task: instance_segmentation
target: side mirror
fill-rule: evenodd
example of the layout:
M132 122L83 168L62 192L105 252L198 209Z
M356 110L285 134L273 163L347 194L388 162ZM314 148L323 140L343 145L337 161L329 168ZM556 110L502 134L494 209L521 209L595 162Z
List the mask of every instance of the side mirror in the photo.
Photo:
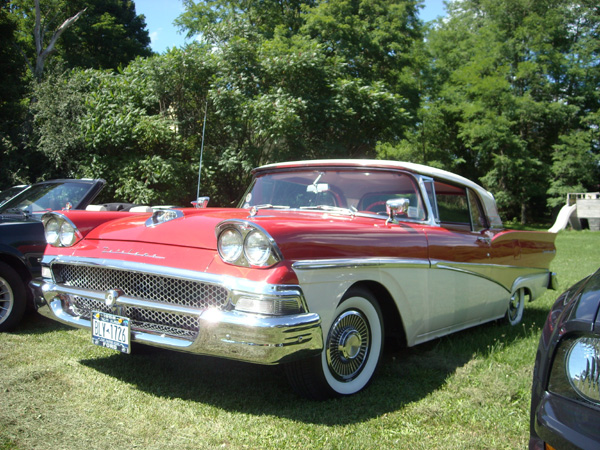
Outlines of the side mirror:
M388 215L387 222L397 223L395 216L401 214L406 214L410 205L410 200L406 198L397 198L395 199L391 199L386 201L386 211Z

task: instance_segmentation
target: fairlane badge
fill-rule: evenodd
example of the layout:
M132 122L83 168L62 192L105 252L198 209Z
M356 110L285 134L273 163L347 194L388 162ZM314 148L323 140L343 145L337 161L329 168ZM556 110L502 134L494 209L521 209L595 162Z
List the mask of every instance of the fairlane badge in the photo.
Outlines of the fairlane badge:
M131 250L127 251L119 250L121 249L116 250L112 250L107 247L103 247L102 253L108 253L112 254L125 255L143 257L157 259L165 259L165 257L154 254L134 252Z

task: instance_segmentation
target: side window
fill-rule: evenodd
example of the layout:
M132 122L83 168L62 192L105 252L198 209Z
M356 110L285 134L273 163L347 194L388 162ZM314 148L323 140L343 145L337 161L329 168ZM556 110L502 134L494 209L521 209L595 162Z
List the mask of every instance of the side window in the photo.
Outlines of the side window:
M471 218L473 231L479 232L485 229L489 228L486 217L477 196L473 190L467 188L467 192L469 201L469 205L471 214Z
M471 216L469 208L469 202L465 188L454 186L436 181L435 186L436 198L440 221L442 225L452 228L456 228L467 231L471 231Z

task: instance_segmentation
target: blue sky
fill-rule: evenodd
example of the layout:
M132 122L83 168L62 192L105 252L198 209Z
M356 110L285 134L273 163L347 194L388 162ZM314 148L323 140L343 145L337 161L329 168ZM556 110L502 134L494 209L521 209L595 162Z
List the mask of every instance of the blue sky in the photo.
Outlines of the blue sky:
M135 0L136 10L138 14L144 14L146 18L146 22L152 42L151 46L154 51L158 53L162 53L169 48L181 46L185 44L184 36L178 32L177 28L172 24L176 17L180 15L183 10L182 4L180 0ZM444 0L424 0L425 9L421 10L421 18L425 21L429 21L445 14Z

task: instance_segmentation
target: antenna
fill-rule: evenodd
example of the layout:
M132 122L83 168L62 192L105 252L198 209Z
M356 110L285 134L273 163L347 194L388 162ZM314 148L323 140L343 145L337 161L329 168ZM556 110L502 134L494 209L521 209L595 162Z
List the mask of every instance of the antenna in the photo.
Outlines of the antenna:
M203 154L204 143L205 135L206 123L207 115L208 99L208 95L207 97L205 107L205 113L204 115L203 126L201 144L201 151L199 165L198 179L197 194L196 199L199 200L200 195L201 173Z

